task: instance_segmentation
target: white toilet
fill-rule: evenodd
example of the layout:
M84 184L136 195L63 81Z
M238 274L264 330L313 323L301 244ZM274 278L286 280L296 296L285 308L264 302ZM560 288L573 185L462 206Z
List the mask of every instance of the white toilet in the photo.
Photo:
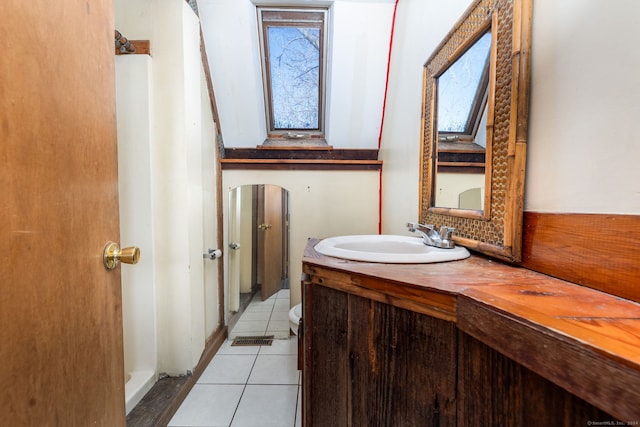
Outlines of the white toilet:
M301 304L296 304L289 312L289 316L290 328L296 336L297 334L298 336L298 329L300 321L300 319L302 316L302 308Z

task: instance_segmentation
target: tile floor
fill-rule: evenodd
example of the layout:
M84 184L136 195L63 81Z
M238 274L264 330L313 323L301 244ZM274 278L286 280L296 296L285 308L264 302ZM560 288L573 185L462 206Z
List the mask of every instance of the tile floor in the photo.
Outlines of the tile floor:
M255 295L249 305L233 328L229 333L229 338L232 339L237 336L272 335L276 338L288 338L290 333L289 328L290 293L290 289L283 289L263 302L259 293Z
M212 427L295 427L301 425L301 375L297 368L297 337L289 338L287 317L286 335L283 336L281 315L277 315L286 304L288 314L289 298L288 290L284 290L267 301L253 300L234 328L234 334L239 336L273 334L285 337L273 341L272 346L231 346L232 338L227 339L203 373L168 425L175 427L193 427L197 426ZM261 326L252 314L270 312L269 318L263 317ZM248 313L250 318L244 319Z

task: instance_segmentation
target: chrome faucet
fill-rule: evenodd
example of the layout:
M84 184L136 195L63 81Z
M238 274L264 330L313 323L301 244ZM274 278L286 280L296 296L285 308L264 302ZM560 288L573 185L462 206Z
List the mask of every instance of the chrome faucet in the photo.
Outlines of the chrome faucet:
M427 245L446 249L450 249L455 247L453 240L451 240L452 235L455 228L444 226L441 227L439 232L436 231L433 225L408 222L407 225L408 230L412 232L417 232L422 236L424 244Z

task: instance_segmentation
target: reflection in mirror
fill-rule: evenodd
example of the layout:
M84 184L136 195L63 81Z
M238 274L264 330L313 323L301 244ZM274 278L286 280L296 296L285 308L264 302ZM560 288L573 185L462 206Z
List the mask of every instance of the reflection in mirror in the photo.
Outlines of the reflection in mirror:
M487 161L486 138L487 106L491 57L491 30L483 34L437 78L437 113L436 117L437 131L437 171L435 181L435 206L439 207L478 210L484 210L483 204L485 188L485 163Z
M518 262L522 260L522 235L529 94L532 0L474 0L452 29L436 48L425 64L423 78L423 115L421 137L421 171L420 222L455 228L453 242L474 250L509 261ZM472 84L461 99L449 97L448 70L454 70L459 66L468 73L462 79L464 83L488 81L488 89L475 90ZM469 61L469 66L461 58L474 49L479 49L478 59ZM456 107L467 106L449 118L446 105L450 102ZM478 182L471 182L471 176L475 174ZM473 150L459 150L464 146ZM473 154L479 158L469 158Z
M229 334L242 313L253 299L265 300L281 290L289 288L288 266L289 250L288 191L278 186L262 184L258 185L246 185L232 189L229 193L228 231L229 295Z

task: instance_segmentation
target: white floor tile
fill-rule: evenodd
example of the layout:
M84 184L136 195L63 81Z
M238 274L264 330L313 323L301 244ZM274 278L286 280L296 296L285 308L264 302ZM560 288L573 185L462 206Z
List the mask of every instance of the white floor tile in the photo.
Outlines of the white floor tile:
M274 339L279 340L288 338L290 336L290 332L289 331L277 330L275 331L268 331L267 334L269 335L273 335L274 337Z
M270 319L272 315L272 311L265 310L263 311L251 311L243 313L239 322L252 321L259 321L266 322Z
M233 328L233 332L238 333L238 332L255 331L262 331L261 334L265 333L267 324L265 321L253 320L246 320L242 319L236 323L236 324Z
M268 301L263 301L251 302L251 303L247 308L243 314L249 312L265 311L270 312L272 311L276 300L266 300Z
M266 330L268 333L273 332L278 332L278 331L282 332L284 331L288 333L290 328L290 324L288 320L271 320L268 324Z
M245 384L249 377L256 359L256 355L222 355L216 354L210 363L199 378L197 383L218 384Z
M268 319L271 321L277 320L278 321L284 321L289 322L289 312L287 311L278 311L274 310L271 314L270 318Z
M288 316L290 289L280 291L265 301L261 301L260 295L256 295L202 375L177 412L169 425L173 427L245 427L268 426L287 427L301 426L300 373L297 369L297 337L290 337ZM235 336L272 335L276 337L271 346L230 346Z
M288 339L274 339L271 346L261 346L259 350L259 354L262 355L268 354L269 355L297 355L297 337L293 337Z
M265 300L262 300L262 298L261 293L257 293L253 298L251 302L251 304L260 303L273 303L277 298L277 294L272 295Z
M289 299L276 299L275 302L274 307L274 311L284 311L289 312L291 307L290 308L290 303Z
M256 360L252 371L249 377L248 384L275 384L298 385L297 355L259 355Z
M278 291L270 296L265 300L264 301L273 300L277 299ZM256 294L253 301L261 301L262 299L261 294L259 293L257 294Z
M293 426L295 421L296 407L296 403L298 390L297 386L278 385L264 386L257 386L247 385L235 415L232 422L231 427L282 427Z
M277 298L279 299L283 298L290 299L290 289L281 289L277 294Z
M301 427L302 425L302 392L301 387L298 387L297 403L296 414L295 427Z
M244 385L219 385L195 384L194 386L168 425L173 427L184 426L194 427L198 426L217 427L229 427L245 387Z

